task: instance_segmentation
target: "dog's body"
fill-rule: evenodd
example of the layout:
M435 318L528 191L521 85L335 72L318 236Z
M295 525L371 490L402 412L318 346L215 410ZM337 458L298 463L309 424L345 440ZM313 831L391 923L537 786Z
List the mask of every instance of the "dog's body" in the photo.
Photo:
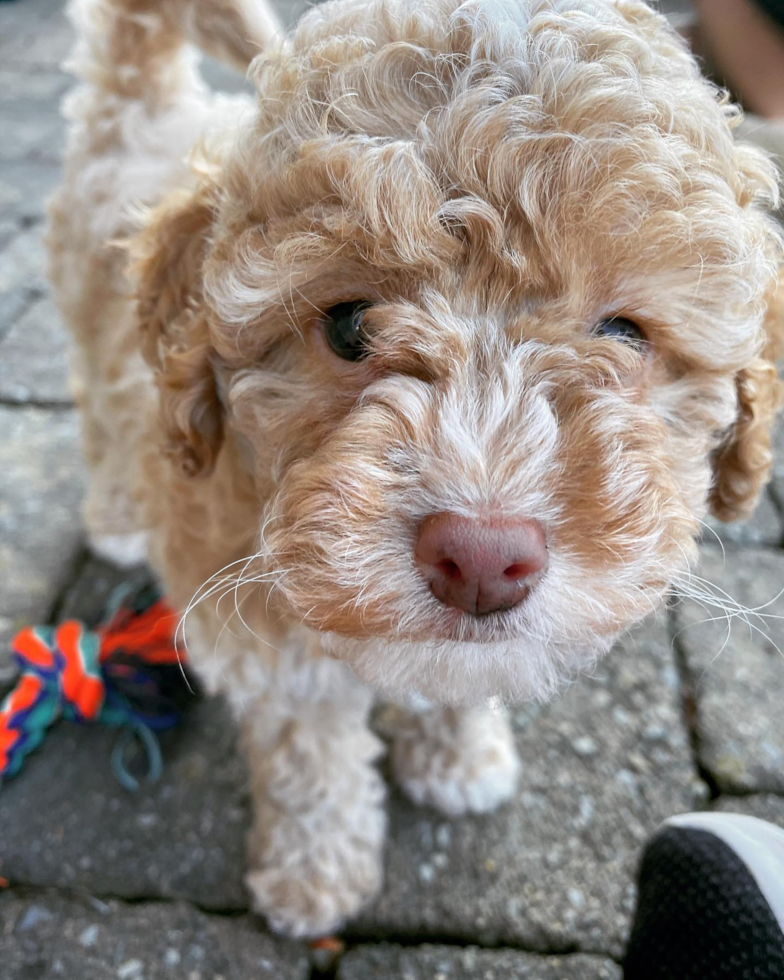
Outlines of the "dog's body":
M373 766L381 747L366 725L373 690L431 698L419 708L393 748L394 770L413 798L452 813L489 810L513 793L520 768L504 715L483 706L487 698L546 697L660 603L693 558L696 528L709 503L722 518L748 512L770 468L768 428L780 396L773 360L780 331L771 308L781 247L765 209L776 197L774 171L761 155L732 143L730 115L662 19L634 0L348 0L311 10L289 46L275 42L273 21L253 0L77 0L75 11L81 36L65 180L52 205L50 244L57 298L76 338L75 373L92 481L85 512L94 546L116 558L148 555L184 617L189 654L211 688L225 692L237 714L250 764L255 813L249 881L257 907L281 930L302 936L331 930L378 888L385 825L382 783ZM182 41L186 36L243 67L259 48L269 52L253 69L261 100L213 95L201 86Z

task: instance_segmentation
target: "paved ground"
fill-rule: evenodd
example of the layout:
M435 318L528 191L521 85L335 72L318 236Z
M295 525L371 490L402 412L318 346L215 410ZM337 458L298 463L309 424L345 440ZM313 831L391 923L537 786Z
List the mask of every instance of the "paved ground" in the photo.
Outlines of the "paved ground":
M164 737L165 773L160 783L131 797L116 784L108 767L113 735L61 725L19 777L0 792L0 875L9 883L0 896L0 973L9 980L65 978L286 980L329 975L345 980L615 979L633 902L633 875L641 844L664 816L696 807L742 810L784 823L784 718L780 709L784 631L776 618L749 629L739 622L695 625L709 614L686 601L623 642L596 673L549 707L523 707L515 715L515 729L526 768L518 798L496 816L452 822L410 805L391 789L392 828L386 886L379 900L345 931L346 955L322 973L308 948L273 938L249 912L242 883L244 834L249 819L245 775L226 710L216 700L200 703L180 730ZM23 0L0 6L0 480L0 645L20 623L76 614L93 621L118 574L86 554L77 516L82 489L76 420L65 382L65 338L48 296L41 243L44 200L56 182L63 132L56 106L68 83L58 67L70 40L57 0ZM750 527L720 529L727 559L714 537L704 544L703 575L749 607L765 604L784 583L784 436L779 435L777 478ZM377 723L382 733L394 724L394 712L381 710ZM8 663L0 656L0 686L9 682ZM784 614L780 600L765 611Z

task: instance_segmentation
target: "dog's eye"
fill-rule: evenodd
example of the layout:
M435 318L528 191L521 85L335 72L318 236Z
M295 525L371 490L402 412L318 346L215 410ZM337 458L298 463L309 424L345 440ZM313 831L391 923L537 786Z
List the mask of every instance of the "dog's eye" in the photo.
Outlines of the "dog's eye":
M646 341L645 335L639 326L633 321L627 318L618 316L605 319L599 322L594 328L593 333L598 336L616 339L629 344L639 350L643 349Z
M324 320L325 336L330 347L335 354L346 361L358 361L368 354L367 339L362 328L362 321L365 313L371 304L365 301L353 301L336 305L327 311Z

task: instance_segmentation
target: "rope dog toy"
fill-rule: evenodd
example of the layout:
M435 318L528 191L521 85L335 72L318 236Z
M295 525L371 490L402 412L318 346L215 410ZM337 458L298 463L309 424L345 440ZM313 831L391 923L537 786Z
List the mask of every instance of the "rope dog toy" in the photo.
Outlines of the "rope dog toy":
M111 755L115 776L126 789L137 790L140 784L125 766L125 752L135 737L147 752L149 783L159 778L163 763L155 734L178 724L189 696L195 694L173 639L178 616L164 601L155 587L146 582L141 586L122 586L112 598L106 621L97 631L88 630L82 623L71 619L56 627L25 627L12 640L12 656L21 670L19 681L0 706L0 783L19 772L26 756L41 744L48 729L60 718L79 723L95 723L123 729Z

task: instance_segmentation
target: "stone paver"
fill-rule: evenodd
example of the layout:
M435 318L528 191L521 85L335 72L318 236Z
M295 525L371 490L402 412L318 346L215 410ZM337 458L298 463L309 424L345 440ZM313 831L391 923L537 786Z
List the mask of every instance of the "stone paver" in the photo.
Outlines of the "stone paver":
M72 569L82 538L78 516L83 484L83 464L80 457L77 419L74 411L31 408L11 408L0 405L0 564L0 683L8 674L7 643L13 631L28 622L40 622L48 616L54 598Z
M737 610L742 606L759 610L759 615L749 612L747 624L736 614L730 623L720 609L686 600L675 607L674 616L678 631L677 640L686 657L695 699L701 761L713 776L721 790L729 792L766 791L784 792L784 717L781 710L781 692L784 685L784 630L781 618L784 608L784 551L746 549L741 562L732 552L724 559L716 549L704 549L699 574L715 586L713 591Z
M0 896L0 959L3 980L171 980L220 980L305 980L309 975L308 961L301 948L261 932L249 917L211 917L183 904L140 903L130 906L118 902L44 894L19 896L9 893Z
M79 619L90 628L98 627L104 619L113 594L118 589L127 587L129 583L135 584L143 579L147 582L154 583L154 578L150 572L143 568L120 568L105 560L89 555L72 581L68 583L62 594L58 615L60 619Z
M18 317L0 342L0 401L23 404L31 402L66 405L72 402L68 381L67 357L68 337L59 314L49 295L35 301Z
M51 194L59 183L60 174L59 167L32 161L13 161L0 166L0 213L2 217L0 227L0 249L17 233L19 228L31 223L39 223L44 220L46 203Z
M385 888L379 900L351 930L358 935L400 935L475 936L483 942L549 951L568 949L620 953L633 900L632 878L642 843L664 817L694 807L704 788L695 778L682 718L678 681L666 627L655 623L631 636L610 655L591 678L583 679L547 708L529 704L515 712L517 740L524 766L519 796L495 816L449 820L394 798Z
M743 797L721 797L713 804L713 809L721 812L738 813L756 817L784 828L784 797L772 794L757 794Z
M65 3L61 0L24 0L23 3L8 4L4 3L0 9L0 23L3 29L0 33L0 63L4 68L32 74L43 69L58 69L70 52L73 42L73 35L65 15Z
M71 86L69 78L58 70L41 70L22 72L8 70L5 62L0 60L0 111L3 117L4 138L0 143L0 162L23 160L58 167L66 127L59 108L61 99Z
M22 3L0 5L0 116L4 138L0 142L0 212L6 221L16 224L43 220L45 203L58 181L64 126L59 110L60 99L70 86L70 81L59 67L71 45L71 36L63 11L64 4L55 0L26 0ZM3 308L0 304L0 335L3 327ZM0 249L8 234L0 231Z
M83 727L61 722L48 736L41 749L27 760L23 773L1 788L0 813L15 814L4 828L0 860L0 874L13 883L84 890L93 894L130 898L184 898L210 909L244 909L248 904L243 882L246 834L249 821L245 766L236 749L236 733L228 711L219 699L195 700L180 727L159 737L165 765L161 782L130 795L113 777L110 758L117 732L95 727ZM60 618L78 617L92 627L99 622L111 591L130 576L91 558L63 602ZM139 758L139 776L145 770Z
M710 518L706 521L708 528L703 535L704 545L719 547L723 546L780 546L784 540L784 524L781 511L777 501L770 490L765 490L751 518L747 522L725 523Z
M541 956L507 950L486 950L437 946L427 946L408 948L385 944L380 946L362 947L349 953L340 964L336 980L451 980L552 980L621 980L621 969L609 959L582 955L566 956Z
M131 795L116 782L109 762L117 732L97 727L79 727L62 721L27 762L22 773L3 786L0 796L0 819L3 823L0 874L13 883L85 890L93 894L132 898L183 898L209 909L246 909L248 899L242 882L245 866L245 839L249 820L245 767L235 748L235 732L224 705L215 699L195 705L182 725L159 738L164 759L164 776L154 785ZM139 758L136 764L140 777L144 769Z
M784 421L780 418L774 432L774 436L773 449L774 459L771 488L773 497L777 504L781 513L784 513Z
M0 252L0 340L13 324L32 304L36 300L49 291L46 279L46 261L42 239L42 224L36 224L29 227L25 227L14 236Z

